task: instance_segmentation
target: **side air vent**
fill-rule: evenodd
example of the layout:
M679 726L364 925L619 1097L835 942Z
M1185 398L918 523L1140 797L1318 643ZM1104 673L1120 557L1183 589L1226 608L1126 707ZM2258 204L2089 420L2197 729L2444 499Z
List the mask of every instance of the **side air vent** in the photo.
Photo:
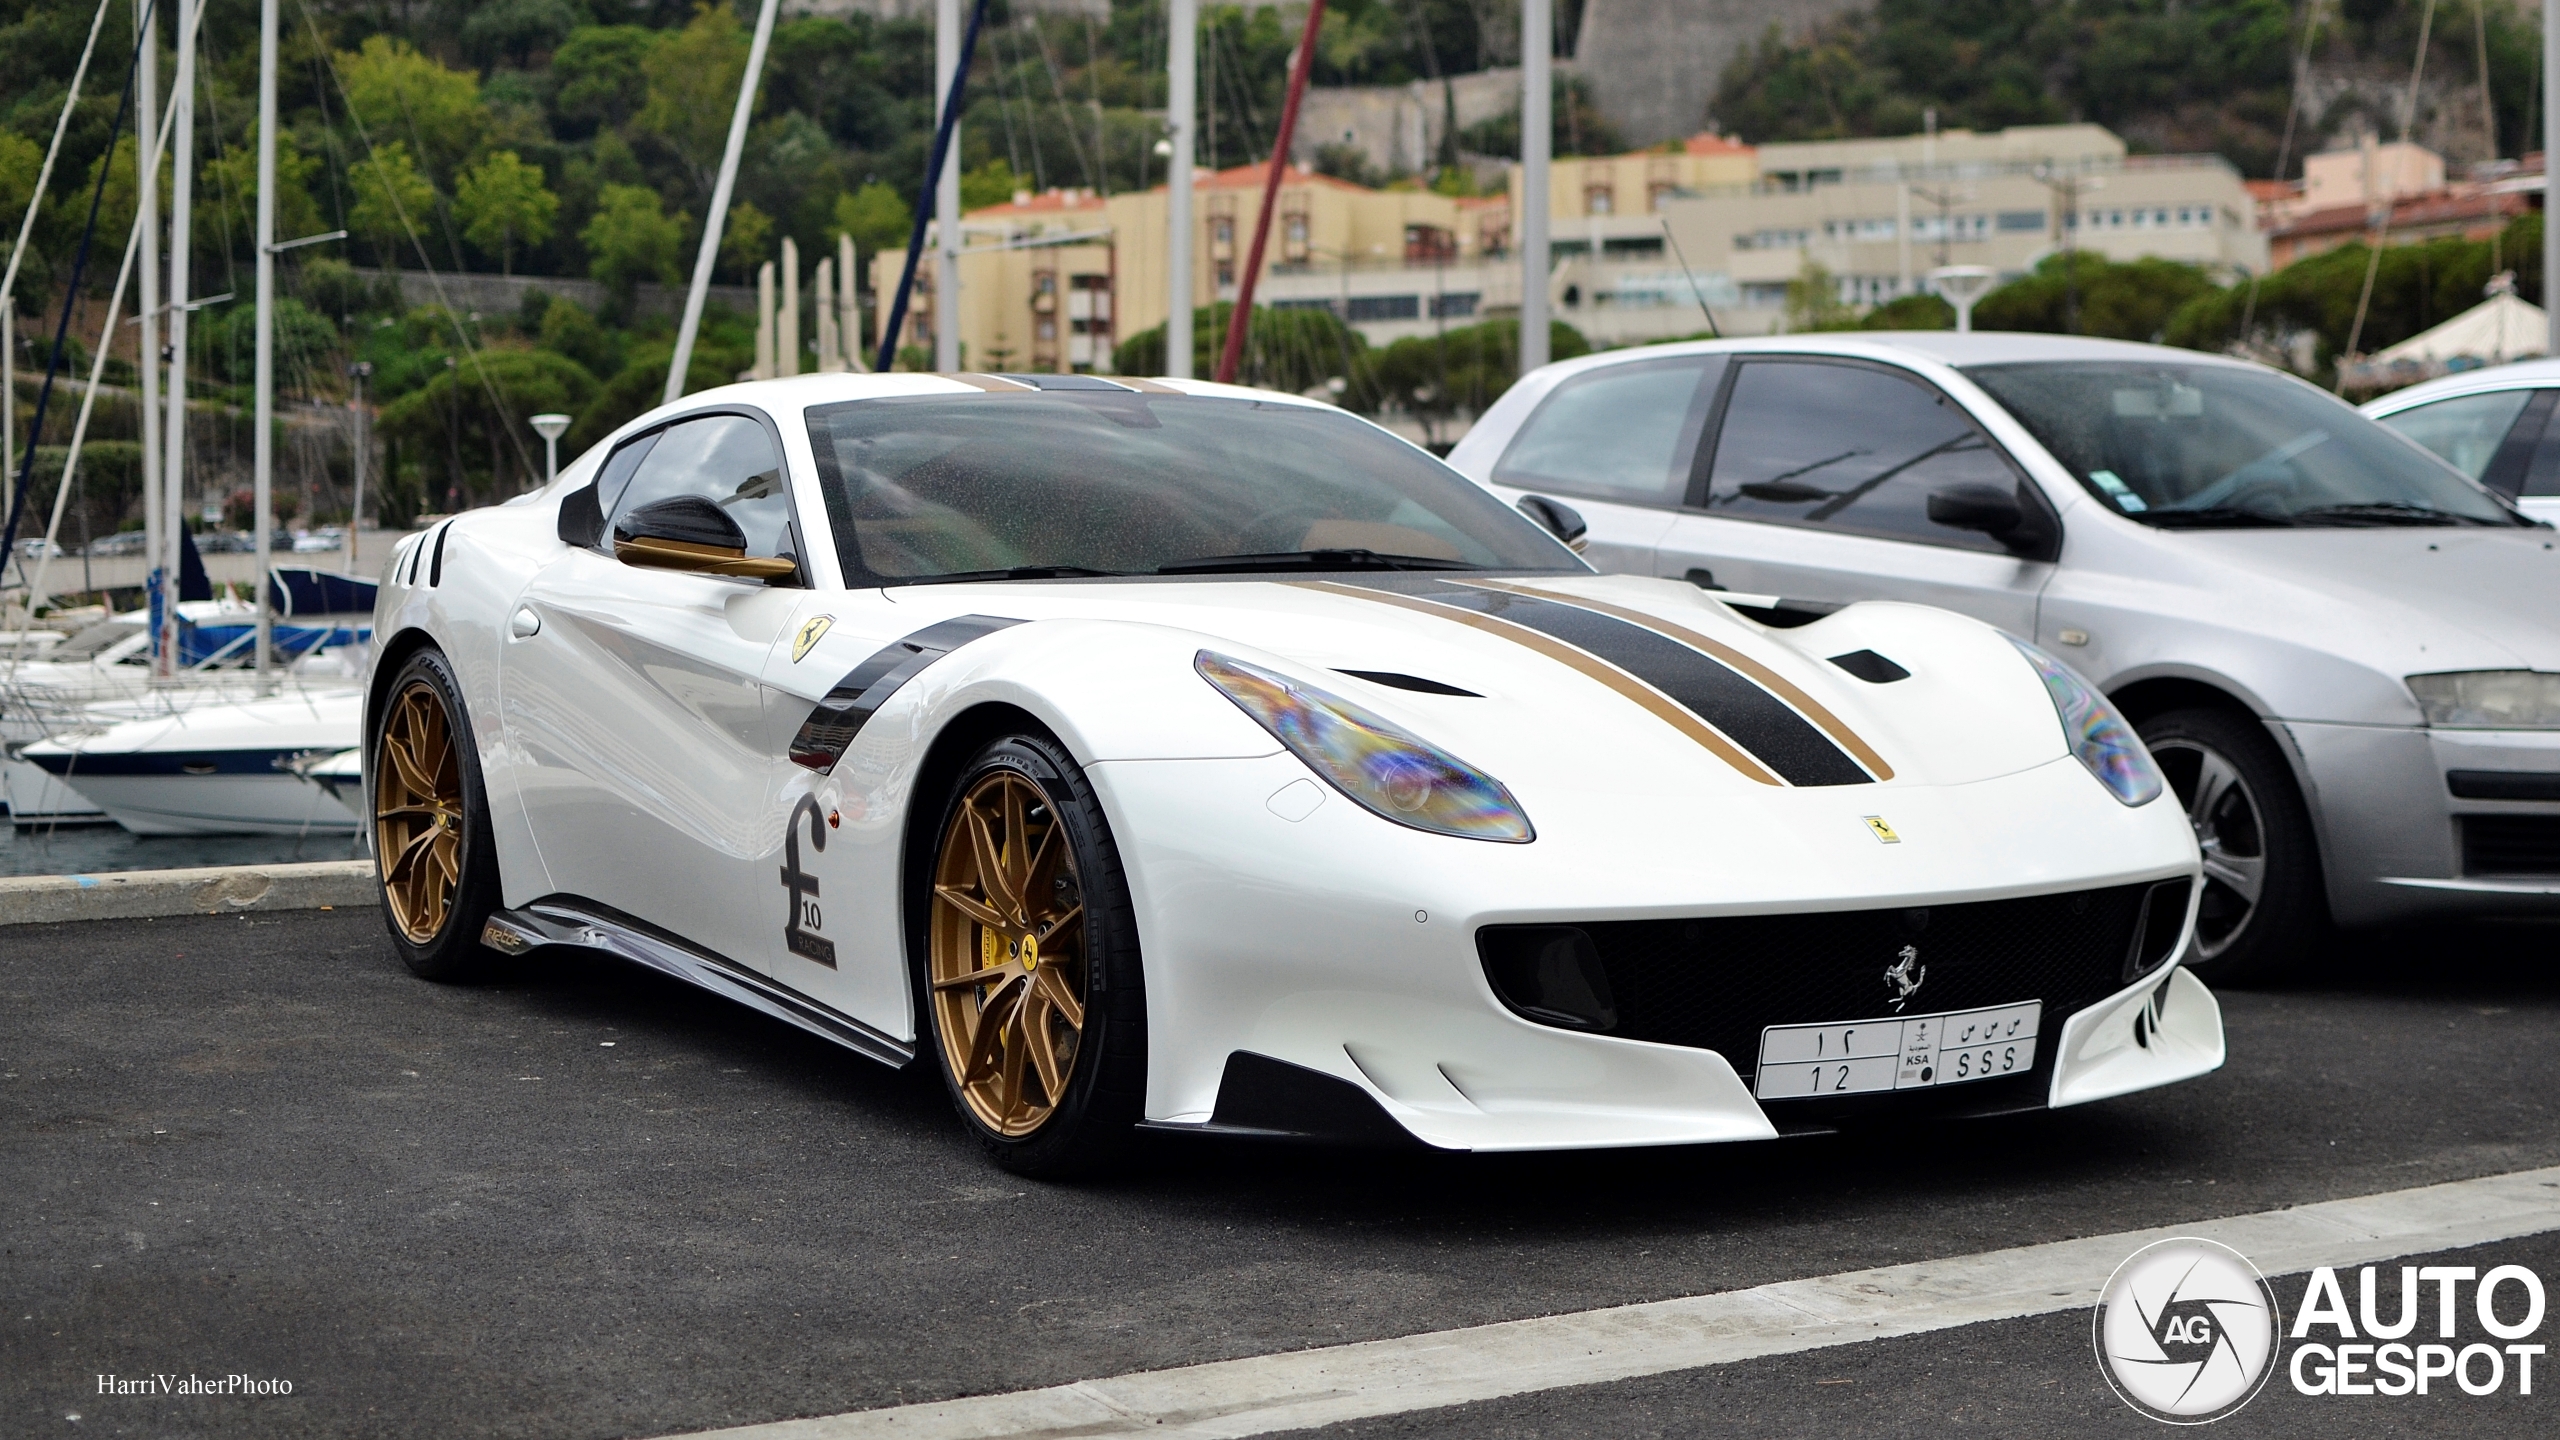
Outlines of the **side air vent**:
M2127 955L2124 978L2128 984L2152 972L2172 958L2183 932L2192 881L2183 878L2152 885L2145 900L2141 922Z
M1829 662L1862 681L1874 684L1889 684L1908 678L1911 672L1890 659L1869 648L1829 657Z

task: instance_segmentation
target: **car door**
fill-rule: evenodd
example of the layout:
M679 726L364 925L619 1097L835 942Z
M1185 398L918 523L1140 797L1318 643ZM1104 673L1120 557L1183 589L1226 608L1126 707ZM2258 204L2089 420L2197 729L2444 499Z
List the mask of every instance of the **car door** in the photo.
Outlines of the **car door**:
M1918 377L1892 367L1849 359L1750 356L1738 359L1723 378L1685 506L1658 543L1653 573L1715 587L1831 604L1887 598L1946 606L2022 636L2034 635L2037 597L2054 569L2049 559L2027 558L1986 534L1931 521L1930 495L1955 486L1988 486L2012 494L2044 539L2042 555L2058 554L2059 522L2038 490L1957 402Z
M2382 421L2542 520L2560 520L2560 426L2550 423L2555 408L2560 408L2560 389L2512 388L2452 397L2410 407L2378 418Z
M607 906L720 954L770 969L769 945L744 943L770 926L772 876L765 872L776 786L783 781L761 682L766 661L804 595L807 570L773 583L626 564L612 552L616 522L644 504L690 495L709 500L739 524L752 557L798 556L800 542L776 431L760 412L726 410L687 416L624 441L600 468L592 500L602 539L570 545L535 574L518 599L500 669L506 729L525 769L522 792L527 821L556 891ZM573 493L562 508L574 516L586 499Z
M1692 457L1726 362L1722 355L1692 355L1606 365L1567 379L1537 405L1495 463L1489 479L1509 498L1534 493L1566 500L1588 523L1584 557L1604 572L1649 573L1654 551L1688 487Z

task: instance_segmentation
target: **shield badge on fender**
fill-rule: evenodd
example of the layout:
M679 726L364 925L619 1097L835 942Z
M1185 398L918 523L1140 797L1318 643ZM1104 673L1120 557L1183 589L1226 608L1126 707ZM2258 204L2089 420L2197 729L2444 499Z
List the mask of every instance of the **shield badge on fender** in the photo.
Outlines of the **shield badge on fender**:
M799 663L831 627L833 622L833 616L821 614L812 617L804 623L795 636L792 654L793 663Z

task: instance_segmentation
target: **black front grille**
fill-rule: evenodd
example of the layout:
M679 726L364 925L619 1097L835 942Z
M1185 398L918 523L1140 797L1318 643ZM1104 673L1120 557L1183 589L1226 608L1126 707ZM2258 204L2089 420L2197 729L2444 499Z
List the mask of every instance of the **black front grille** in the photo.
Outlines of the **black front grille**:
M1606 978L1612 1013L1606 1026L1576 1026L1633 1039L1715 1050L1748 1082L1756 1072L1761 1031L1768 1026L1928 1014L2038 1000L2044 1005L2037 1071L2049 1075L2051 1050L2065 1017L2122 988L2150 884L2136 884L2073 893L1926 907L1684 920L1591 922L1575 927L1589 935ZM1897 986L1886 975L1908 945L1925 971L1921 987L1896 1011ZM1556 927L1487 927L1479 933L1479 946L1490 962L1511 947L1511 937L1544 938Z
M2473 815L2461 817L2465 874L2470 875L2560 875L2560 816L2526 815Z

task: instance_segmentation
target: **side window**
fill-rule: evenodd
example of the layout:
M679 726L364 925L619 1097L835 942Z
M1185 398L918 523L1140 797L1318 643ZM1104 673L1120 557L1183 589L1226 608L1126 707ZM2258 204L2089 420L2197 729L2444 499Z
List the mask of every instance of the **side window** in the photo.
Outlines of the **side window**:
M2383 418L2383 423L2431 451L2476 480L2484 478L2517 419L2536 392L2518 389L2456 398L2419 406Z
M1919 382L1863 365L1794 361L1745 362L1735 380L1716 445L1705 508L1721 517L1810 526L1958 548L1999 551L2002 545L1986 535L1931 523L1925 510L1930 492L1957 484L1985 484L2012 491L2021 477L1955 402Z
M613 521L642 505L679 496L698 496L719 506L745 533L749 557L797 556L798 548L781 458L764 426L750 418L719 414L678 423L661 430L615 496L606 491L622 461L622 453L612 457L599 481L599 501L608 516L604 534L611 536Z
M1492 478L1498 484L1566 495L1649 505L1676 505L1686 490L1696 440L1725 362L1719 355L1608 366L1568 380L1542 401L1497 463Z

